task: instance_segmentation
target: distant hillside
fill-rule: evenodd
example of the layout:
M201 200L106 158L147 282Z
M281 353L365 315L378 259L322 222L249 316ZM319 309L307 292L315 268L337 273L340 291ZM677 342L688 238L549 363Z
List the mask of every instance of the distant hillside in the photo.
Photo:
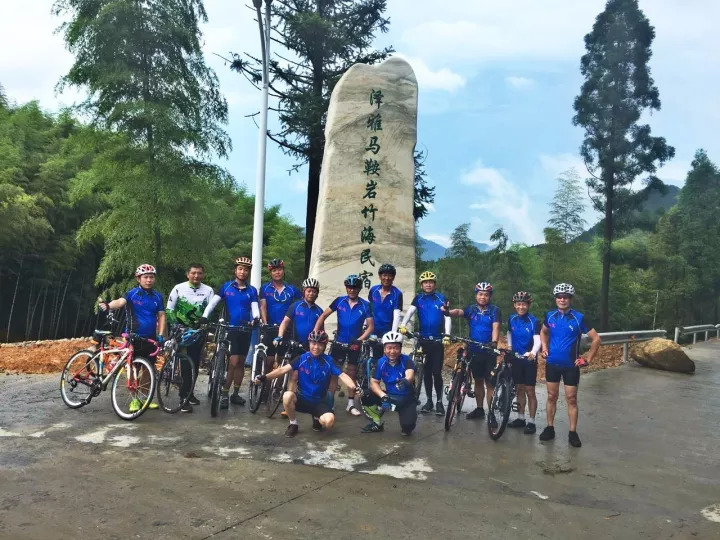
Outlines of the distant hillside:
M656 190L651 191L647 199L640 205L639 209L622 216L615 216L616 226L616 230L621 233L633 229L654 230L656 224L660 217L676 203L681 188L674 185L670 185L666 184L662 193ZM599 222L579 236L577 240L589 242L596 236L603 236L603 221Z
M442 258L446 255L447 249L441 245L426 238L420 237L422 252L422 260L429 261L434 261ZM488 251L491 247L485 243L473 242L476 248L481 251Z

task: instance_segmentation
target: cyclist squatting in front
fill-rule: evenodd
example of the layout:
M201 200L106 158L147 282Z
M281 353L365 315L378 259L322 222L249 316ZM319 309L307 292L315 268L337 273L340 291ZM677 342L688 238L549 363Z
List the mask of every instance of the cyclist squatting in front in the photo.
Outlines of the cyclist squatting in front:
M370 386L371 394L362 398L363 410L372 421L360 431L364 433L384 432L384 425L381 421L382 415L393 408L398 412L402 435L410 435L416 426L417 418L417 411L414 391L415 365L409 356L402 353L403 335L397 332L391 331L383 334L382 341L384 355L378 359L375 369L370 380Z
M337 312L337 332L335 342L331 347L331 355L336 364L341 368L347 355L347 374L354 381L356 380L357 366L361 348L361 342L373 334L374 328L372 306L368 301L359 297L363 282L359 276L353 274L346 277L344 281L347 295L335 298L329 307L324 311L315 324L314 331L318 332L323 328L324 322L333 312ZM353 383L348 389L348 399L346 411L356 417L361 414L354 402L354 393L352 389L357 385ZM330 392L334 394L336 387L335 380L331 385Z
M444 350L443 345L450 343L451 319L445 315L446 300L442 294L436 292L436 276L433 272L427 271L419 276L422 292L416 295L407 311L398 331L403 334L407 332L407 325L413 315L417 312L419 324L418 334L426 355L426 367L424 375L424 382L427 399L426 404L421 408L421 412L431 412L433 408L432 391L434 385L437 401L435 409L437 415L445 415L445 410L442 402L443 388L442 370L444 358ZM442 337L442 343L437 339Z
M191 263L188 267L186 275L187 281L174 286L169 295L166 310L169 325L179 325L192 329L197 329L204 311L214 294L213 288L201 282L204 278L204 266L199 263ZM204 333L198 333L195 341L186 346L185 350L195 367L194 377L196 381L199 370L202 352L205 342ZM180 393L184 399L189 389L194 387L195 381L191 381L187 374L183 372L183 386ZM192 393L186 404L182 407L181 412L192 412L192 405L200 405L199 401ZM189 367L185 362L180 365L184 370Z
M280 367L265 375L258 375L255 379L255 384L261 384L268 380L279 378L292 371L298 373L297 391L286 391L283 396L283 405L290 422L286 432L286 437L294 437L299 431L296 412L311 414L313 419L313 430L319 431L330 429L334 425L335 417L326 398L331 380L336 376L349 388L361 393L360 388L355 388L354 383L349 376L341 372L329 355L324 354L328 341L328 337L324 330L310 332L308 339L309 351L295 358L292 363Z
M235 260L235 278L223 284L218 293L212 297L203 314L203 320L207 319L219 302L224 300L229 319L229 324L235 326L250 325L260 316L257 290L248 283L252 262L248 257L240 257ZM244 370L245 358L249 350L251 335L250 331L243 331L239 329L233 329L227 334L230 342L230 358L227 375L220 402L221 409L228 409L228 400L234 404L244 405L245 399L238 395L244 376ZM228 397L230 384L234 383L232 399Z
M476 303L465 308L449 310L448 314L453 317L463 317L467 319L469 327L469 336L472 340L496 346L499 339L500 329L502 318L501 310L496 306L490 303L494 287L488 282L480 282L474 287ZM487 389L487 401L489 410L492 399L494 384L491 373L496 364L496 356L490 351L486 350L475 344L470 344L468 348L471 370L475 384L476 409L465 415L469 419L480 419L484 417L483 400Z
M528 311L533 300L531 295L523 290L514 294L512 300L516 313L509 317L507 337L508 348L523 356L522 359L513 359L512 374L517 391L518 417L507 426L511 428L524 428L524 434L533 434L537 431L535 419L537 407L537 401L535 390L537 375L537 364L536 357L541 347L540 334L541 322ZM525 414L525 406L527 402L528 418L526 423Z
M581 442L576 430L579 415L577 397L581 367L592 361L601 344L601 338L581 312L570 309L575 290L571 284L559 283L553 290L557 309L546 313L541 332L541 353L546 359L546 383L548 395L547 404L547 425L539 437L541 441L549 441L555 438L554 420L559 392L560 379L563 380L570 424L568 439L571 446L580 447ZM592 341L586 360L579 356L580 338L585 332Z
M126 332L136 334L139 338L156 339L162 345L166 324L164 301L162 295L153 288L156 278L156 268L149 264L142 264L134 271L138 286L127 292L125 296L108 302L99 302L99 307L104 311L126 308L127 320ZM155 351L155 346L141 340L136 340L133 344L136 356L146 356ZM136 412L142 405L139 400L135 399L130 404L130 412ZM157 409L158 405L154 401L148 406L152 409Z

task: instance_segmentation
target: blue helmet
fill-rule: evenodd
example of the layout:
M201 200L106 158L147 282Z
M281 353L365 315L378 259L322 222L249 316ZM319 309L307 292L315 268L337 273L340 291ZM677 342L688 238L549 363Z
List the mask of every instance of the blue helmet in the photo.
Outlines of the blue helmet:
M358 275L352 274L347 276L344 282L344 286L352 288L362 288L363 283L361 278Z
M179 346L186 347L193 344L197 342L201 334L200 330L194 329L188 329L183 332L180 338L179 342Z

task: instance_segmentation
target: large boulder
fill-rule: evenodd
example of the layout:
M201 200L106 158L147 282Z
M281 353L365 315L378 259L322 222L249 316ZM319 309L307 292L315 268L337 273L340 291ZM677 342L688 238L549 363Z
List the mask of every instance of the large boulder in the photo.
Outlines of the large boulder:
M668 339L655 338L646 342L636 344L631 347L630 354L631 358L642 365L646 367L676 372L687 373L693 373L695 370L695 364L687 355L679 345Z

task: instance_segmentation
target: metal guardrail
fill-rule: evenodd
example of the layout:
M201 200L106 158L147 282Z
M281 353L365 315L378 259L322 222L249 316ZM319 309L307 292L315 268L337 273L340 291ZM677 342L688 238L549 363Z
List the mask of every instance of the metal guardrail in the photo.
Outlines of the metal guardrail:
M675 327L674 343L678 343L680 336L691 335L693 336L693 344L697 343L697 333L704 333L705 342L709 337L709 332L716 332L716 337L720 337L720 324L717 325L708 324L704 325L699 325L683 327L681 326Z
M627 362L629 353L629 344L650 340L654 338L666 338L667 330L659 329L657 330L644 330L634 331L612 332L599 333L603 345L619 344L623 344L623 362Z

